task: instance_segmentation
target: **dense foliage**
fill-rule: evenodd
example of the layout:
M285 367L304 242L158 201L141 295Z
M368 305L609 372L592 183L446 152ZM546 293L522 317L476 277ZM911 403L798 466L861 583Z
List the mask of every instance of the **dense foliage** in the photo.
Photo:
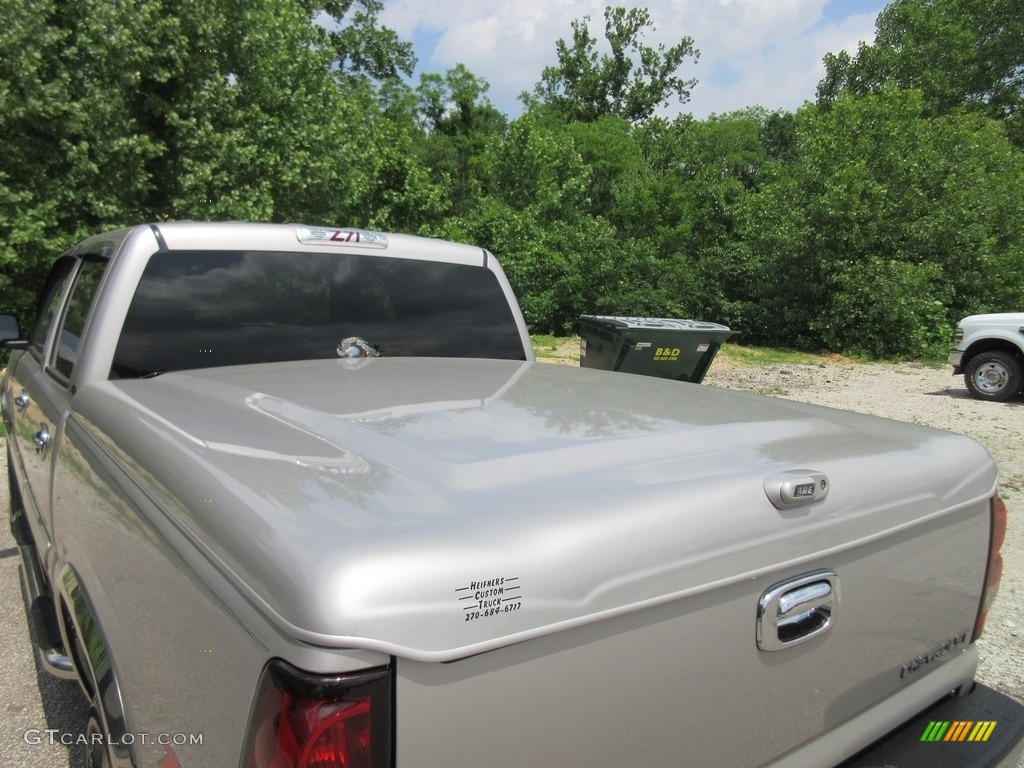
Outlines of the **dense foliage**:
M1019 0L893 0L878 17L876 40L871 44L862 44L854 58L845 52L826 55L827 74L817 93L824 104L845 93L863 95L893 87L921 90L925 112L929 117L966 109L1001 121L1013 141L1024 148L1024 13Z
M658 108L686 101L694 82L682 70L698 53L689 37L668 49L643 43L652 22L647 10L607 8L604 42L590 36L586 19L576 22L513 121L487 101L488 85L462 65L411 84L412 48L378 23L381 0L205 0L169 4L154 0L0 0L6 22L0 35L0 288L5 304L27 317L41 270L69 243L96 229L170 218L306 221L408 231L474 242L497 253L520 297L533 331L566 332L581 313L686 316L728 323L747 341L882 356L927 354L947 345L953 322L970 312L1024 310L1024 31L1016 0L894 0L878 18L878 38L857 53L829 55L817 100L792 114L754 109L702 120L657 118Z

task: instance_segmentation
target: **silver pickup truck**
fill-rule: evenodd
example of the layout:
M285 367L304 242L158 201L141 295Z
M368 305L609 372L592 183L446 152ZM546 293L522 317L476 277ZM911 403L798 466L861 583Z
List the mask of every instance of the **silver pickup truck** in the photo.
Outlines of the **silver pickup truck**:
M79 680L89 707L88 765L235 768L572 768L668 766L986 766L1015 764L1024 725L1024 706L974 682L978 638L999 582L1006 509L996 494L997 471L986 450L967 438L923 427L667 380L534 363L522 316L499 264L485 249L408 236L292 225L172 223L136 227L87 239L57 259L25 335L12 315L0 317L0 333L12 355L1 392L9 455L12 528L21 552L28 612L46 669Z

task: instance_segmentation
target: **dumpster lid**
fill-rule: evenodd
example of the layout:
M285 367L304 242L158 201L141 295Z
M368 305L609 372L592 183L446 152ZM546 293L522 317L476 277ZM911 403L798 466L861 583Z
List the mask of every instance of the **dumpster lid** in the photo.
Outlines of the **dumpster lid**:
M685 319L652 318L642 317L624 317L581 315L580 320L584 322L596 325L601 325L611 328L627 329L668 330L700 330L731 331L727 326L715 323Z

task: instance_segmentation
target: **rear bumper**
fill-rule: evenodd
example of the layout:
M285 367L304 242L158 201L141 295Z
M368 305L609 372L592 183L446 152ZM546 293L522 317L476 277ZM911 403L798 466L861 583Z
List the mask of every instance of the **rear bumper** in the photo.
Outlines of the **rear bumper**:
M840 768L934 768L938 766L956 766L960 768L1017 768L1024 752L1024 704L984 685L977 684L969 694L961 698L949 697L905 723L863 752L842 764ZM970 741L972 735L982 740Z

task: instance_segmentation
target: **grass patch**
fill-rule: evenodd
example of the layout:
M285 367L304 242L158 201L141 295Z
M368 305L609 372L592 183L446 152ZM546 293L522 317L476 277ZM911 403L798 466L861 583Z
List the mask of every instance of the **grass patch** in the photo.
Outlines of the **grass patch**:
M557 354L560 346L568 339L551 335L538 334L531 336L531 342L533 347L534 353L537 358L553 358L558 356Z
M530 337L535 357L540 360L565 364L578 365L580 349L580 338L576 336L562 337L550 335L538 334Z
M823 353L817 354L781 348L740 346L726 343L719 351L719 361L727 361L739 366L748 365L796 365L849 364L856 362L852 358L848 358L832 353Z

